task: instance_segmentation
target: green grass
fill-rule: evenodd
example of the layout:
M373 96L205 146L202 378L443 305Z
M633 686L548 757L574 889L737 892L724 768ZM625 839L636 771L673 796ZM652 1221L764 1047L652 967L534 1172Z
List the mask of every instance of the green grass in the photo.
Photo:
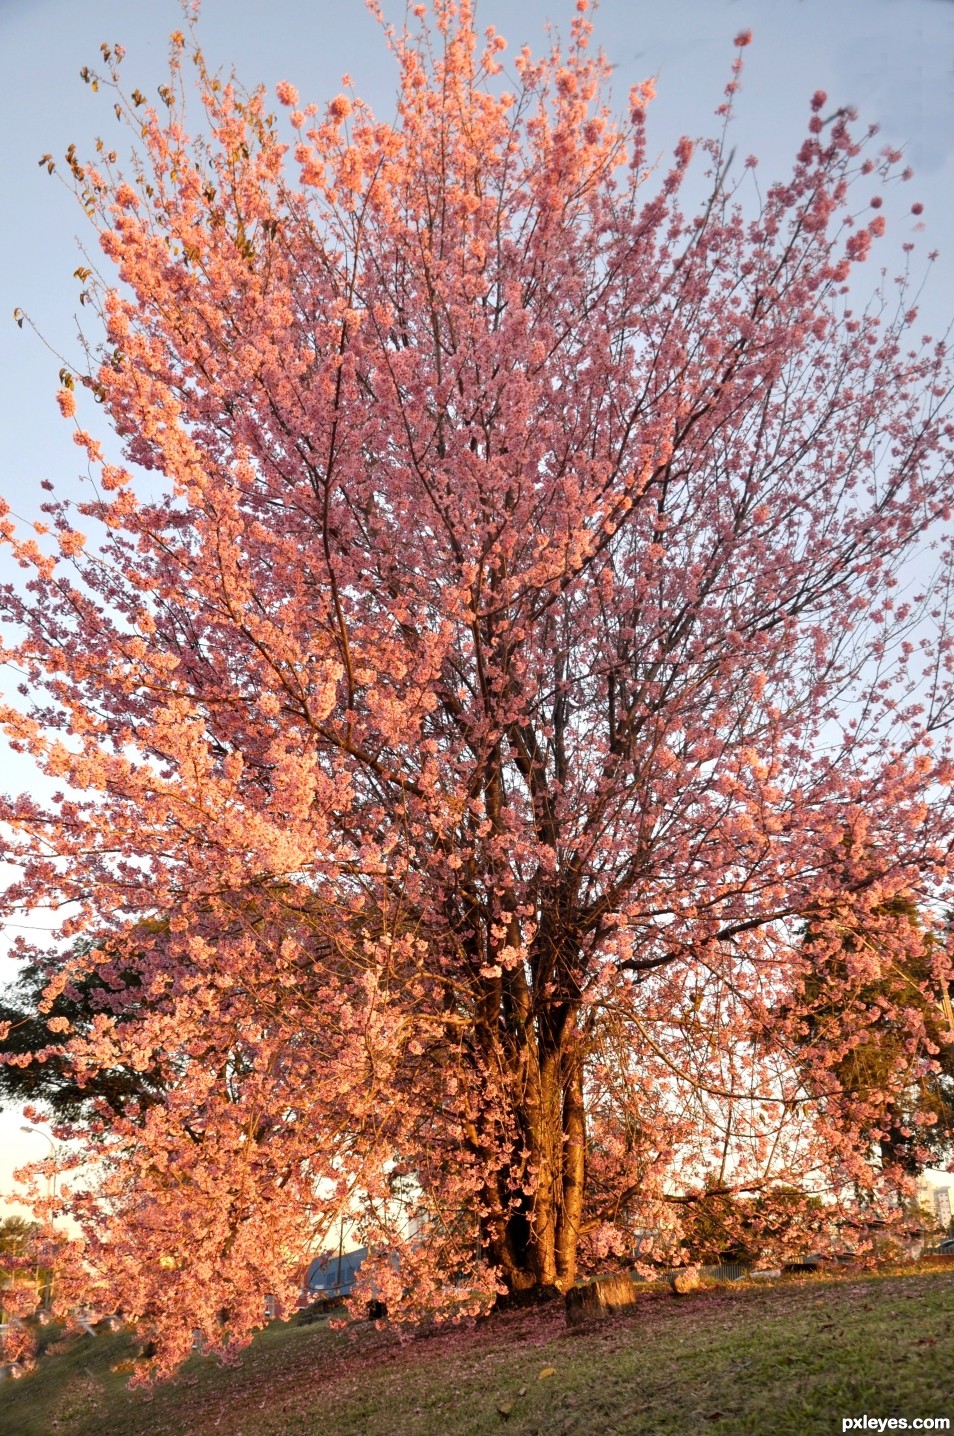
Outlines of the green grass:
M78 1338L57 1354L44 1357L33 1375L4 1385L0 1399L0 1436L364 1436L480 1436L491 1432L674 1436L709 1432L735 1436L812 1436L840 1432L843 1417L950 1417L954 1432L954 1271L922 1271L901 1275L793 1280L705 1290L681 1299L647 1289L631 1315L588 1328L566 1329L561 1306L507 1315L402 1341L396 1331L362 1324L345 1332L272 1324L232 1369L194 1357L173 1382L144 1393L125 1390L125 1374L113 1370L135 1347L131 1335Z

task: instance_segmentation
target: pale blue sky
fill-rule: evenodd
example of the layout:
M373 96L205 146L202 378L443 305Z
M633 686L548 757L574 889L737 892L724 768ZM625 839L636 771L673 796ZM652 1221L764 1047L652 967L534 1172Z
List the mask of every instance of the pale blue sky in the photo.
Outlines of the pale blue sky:
M942 252L922 307L925 329L939 332L954 313L954 130L954 0L657 0L604 0L596 16L597 38L615 65L614 90L622 103L631 84L654 74L659 92L650 117L651 146L668 151L682 131L694 137L709 131L732 60L732 37L743 27L754 31L737 112L736 138L740 154L757 153L763 183L784 173L803 134L811 93L824 87L834 105L855 104L863 120L880 124L885 140L904 148L917 173L896 209L894 245L912 237ZM41 479L69 488L77 481L77 452L53 402L60 361L11 318L15 306L29 312L51 347L68 358L76 352L77 236L83 236L83 217L68 192L36 164L47 150L59 158L72 140L82 157L100 133L112 143L116 128L107 94L94 95L78 78L82 65L96 66L101 41L124 44L126 82L152 95L163 78L168 33L182 24L178 0L0 0L0 163L4 216L0 241L0 489L17 512L35 514ZM338 91L341 73L349 71L357 89L382 115L392 112L395 72L375 23L358 0L204 0L199 32L212 65L233 66L246 86L290 79L306 100L324 101ZM480 0L479 20L496 25L514 49L543 46L546 18L566 27L574 7L571 0ZM0 1116L0 1191L13 1164L46 1145L18 1134L18 1114ZM0 757L0 784L19 788L29 783L29 771ZM925 233L917 236L906 208L915 199L925 204ZM404 8L385 4L386 11L399 21Z

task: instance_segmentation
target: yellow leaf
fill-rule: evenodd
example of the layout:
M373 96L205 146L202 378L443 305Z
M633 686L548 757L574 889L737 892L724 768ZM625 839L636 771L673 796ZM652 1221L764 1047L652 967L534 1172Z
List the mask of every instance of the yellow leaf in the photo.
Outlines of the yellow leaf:
M551 1377L556 1374L556 1368L552 1366L548 1366L543 1368L542 1368L538 1374L538 1379L543 1380Z

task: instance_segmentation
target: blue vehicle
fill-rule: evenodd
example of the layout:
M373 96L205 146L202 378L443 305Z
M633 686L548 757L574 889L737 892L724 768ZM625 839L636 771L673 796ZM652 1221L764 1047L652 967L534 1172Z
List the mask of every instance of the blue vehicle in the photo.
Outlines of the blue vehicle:
M331 1304L345 1299L350 1295L354 1287L357 1272L367 1255L367 1247L361 1247L350 1251L326 1252L312 1261L307 1270L304 1286L304 1296L309 1302L323 1300Z

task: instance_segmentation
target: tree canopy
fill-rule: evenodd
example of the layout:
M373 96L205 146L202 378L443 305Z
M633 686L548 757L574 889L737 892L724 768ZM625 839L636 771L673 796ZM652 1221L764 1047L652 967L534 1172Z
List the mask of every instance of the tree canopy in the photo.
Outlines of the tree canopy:
M152 1334L163 1370L188 1353L194 1328L225 1347L261 1321L265 1291L291 1296L310 1245L346 1217L372 1249L363 1271L396 1310L477 1309L496 1295L559 1286L649 1229L679 1231L673 1201L717 1168L726 1191L803 1191L888 1201L895 1173L871 1161L875 1110L896 1102L892 1083L871 1082L858 1121L829 1100L841 1038L828 1022L798 1022L798 1001L853 1011L908 939L900 927L855 951L836 939L912 898L926 914L950 892L952 386L944 344L921 338L907 270L865 268L886 231L881 195L901 182L900 159L817 92L789 176L759 187L728 141L740 47L713 141L680 141L670 162L654 162L646 133L653 87L637 85L621 118L602 99L608 73L581 0L564 49L506 58L503 38L477 29L470 0L435 0L386 33L400 81L396 120L381 121L345 86L323 109L279 85L280 119L266 96L210 74L191 36L176 34L159 107L123 87L119 51L104 47L103 88L139 146L125 171L105 142L91 162L66 159L101 252L77 273L100 331L57 395L89 470L88 498L50 500L33 534L4 519L3 538L26 575L2 590L6 659L23 677L1 714L9 739L62 786L52 800L15 794L1 813L20 875L5 894L6 912L51 905L65 914L44 998L51 1046L86 1083L118 1071L163 1075L147 1104L102 1091L62 1132L85 1138L94 1173L63 1184L86 1239L81 1269ZM918 956L919 1005L887 981L878 998L924 1075L953 1034L924 1015L951 983L947 944ZM87 1024L52 1005L101 977L104 954L116 988ZM193 60L202 103L191 139L184 105Z

